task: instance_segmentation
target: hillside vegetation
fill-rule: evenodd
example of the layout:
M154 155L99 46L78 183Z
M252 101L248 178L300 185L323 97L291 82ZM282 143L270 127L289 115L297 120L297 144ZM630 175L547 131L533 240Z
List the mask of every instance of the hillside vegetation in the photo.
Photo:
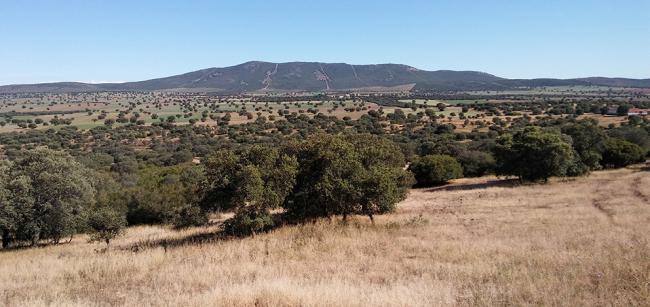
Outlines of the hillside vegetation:
M442 305L573 305L650 305L650 174L647 167L594 172L590 176L544 184L520 185L513 181L487 177L459 179L446 186L412 190L407 199L399 204L395 213L376 217L374 225L365 217L354 217L344 225L337 219L286 227L242 239L217 239L213 234L220 224L178 231L164 226L132 226L106 250L105 245L87 243L87 236L75 236L70 244L49 245L39 248L0 251L0 305L13 306L53 305L58 306L182 306L245 305L275 306L282 305L348 305L357 306L380 305L422 306Z

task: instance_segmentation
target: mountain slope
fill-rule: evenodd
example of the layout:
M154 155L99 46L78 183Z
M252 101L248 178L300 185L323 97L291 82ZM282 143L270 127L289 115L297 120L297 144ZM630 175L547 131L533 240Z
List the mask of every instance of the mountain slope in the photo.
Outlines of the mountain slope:
M230 67L205 69L168 77L135 82L119 83L91 84L69 82L0 86L0 93L43 92L82 92L105 91L178 91L234 93L280 91L338 91L372 89L377 90L386 90L397 87L422 90L493 90L513 88L525 86L584 85L596 85L630 87L650 87L650 79L595 78L569 79L542 79L520 80L500 78L486 73L474 71L452 71L448 70L430 71L419 70L410 66L397 64L355 65L340 63L298 62L276 63L253 61Z
M405 65L393 64L365 65L352 65L340 63L293 62L289 63L249 62L235 66L222 68L211 68L165 78L107 86L115 90L123 89L128 90L174 90L211 89L215 91L238 92L268 91L272 90L295 91L345 90L372 87L389 87L426 82L473 81L481 82L499 80L500 78L485 73L475 72L437 71L433 72L419 70Z

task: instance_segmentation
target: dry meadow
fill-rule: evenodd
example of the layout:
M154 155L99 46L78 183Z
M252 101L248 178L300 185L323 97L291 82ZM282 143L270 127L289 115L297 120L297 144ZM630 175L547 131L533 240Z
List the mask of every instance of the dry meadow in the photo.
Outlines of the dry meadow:
M105 251L103 245L87 243L84 236L76 237L70 244L0 252L0 306L288 306L348 306L517 305L612 306L650 305L650 171L639 168L597 172L586 178L554 181L544 185L519 185L515 182L493 178L463 179L445 187L413 190L407 200L401 203L396 213L379 217L373 226L366 218L358 217L344 226L338 221L324 221L301 226L288 226L252 238L221 240L211 235L218 226L177 231L162 227L133 227Z

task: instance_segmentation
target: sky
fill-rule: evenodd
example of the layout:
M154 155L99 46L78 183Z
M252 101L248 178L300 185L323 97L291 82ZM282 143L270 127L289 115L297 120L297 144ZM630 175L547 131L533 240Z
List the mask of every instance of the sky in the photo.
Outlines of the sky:
M185 1L59 0L55 1L17 0L0 0L0 84L12 84L60 81L107 82L135 81L168 76L205 68L230 66L253 60L274 62L311 61L359 64L400 63L427 70L477 70L508 78L531 78L544 77L567 78L592 76L650 78L650 0L562 0L470 0L386 1L381 0L223 1Z

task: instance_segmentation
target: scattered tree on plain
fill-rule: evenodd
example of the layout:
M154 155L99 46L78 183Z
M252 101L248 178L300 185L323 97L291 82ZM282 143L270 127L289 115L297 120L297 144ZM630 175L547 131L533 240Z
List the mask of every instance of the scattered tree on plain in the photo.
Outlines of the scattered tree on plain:
M508 134L498 139L498 143L495 149L495 155L497 162L497 166L496 170L498 175L513 175L524 181L546 181L553 176L566 176L569 169L575 162L574 152L569 139L558 133L546 131L538 127L527 127L512 134Z
M603 165L610 167L623 167L635 163L642 162L644 159L644 154L642 148L635 144L621 139L611 138L605 142L605 146L603 154Z
M445 184L450 180L462 177L463 173L462 167L458 161L452 157L447 155L428 155L418 159L410 165L409 169L413 172L418 185L423 187L439 185Z

